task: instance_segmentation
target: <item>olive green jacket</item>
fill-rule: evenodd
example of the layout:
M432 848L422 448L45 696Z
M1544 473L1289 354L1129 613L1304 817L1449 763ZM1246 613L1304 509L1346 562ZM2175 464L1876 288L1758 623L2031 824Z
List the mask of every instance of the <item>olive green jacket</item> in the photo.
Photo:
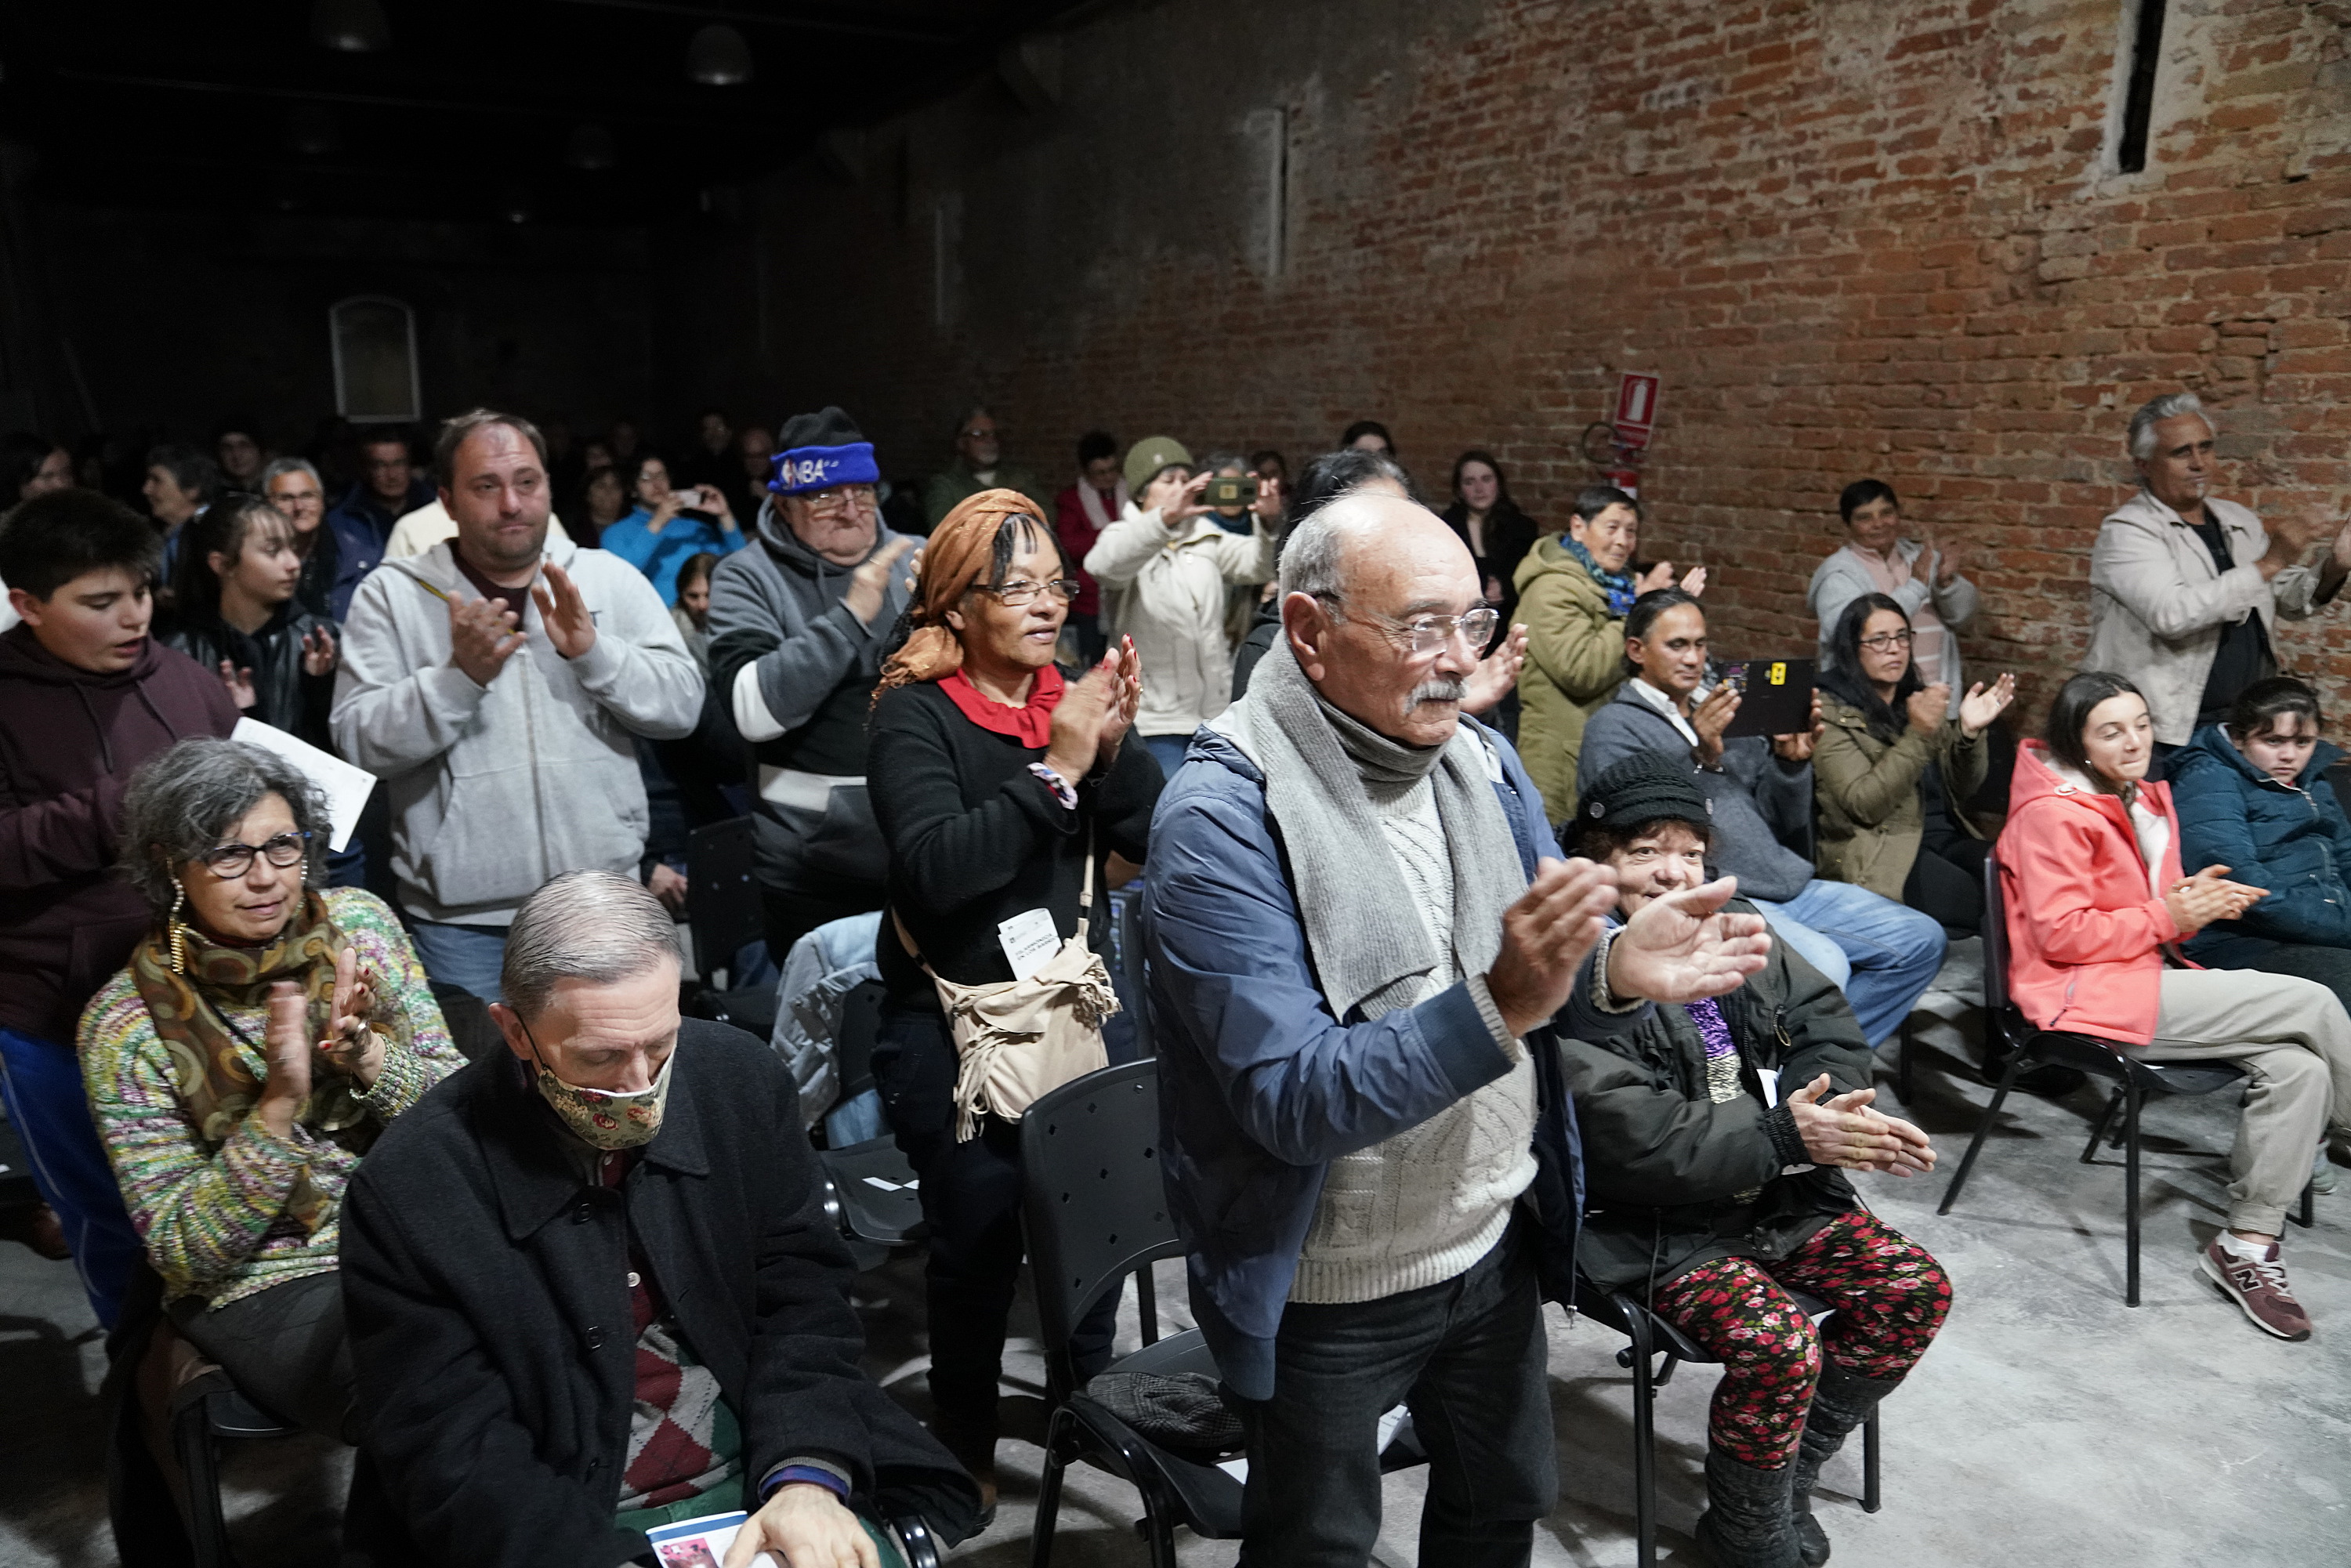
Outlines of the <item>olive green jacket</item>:
M1518 682L1521 708L1516 745L1554 824L1572 818L1577 799L1577 765L1586 722L1613 696L1624 680L1624 618L1610 615L1604 590L1562 545L1561 535L1543 538L1523 559L1513 577L1520 595L1516 618L1529 628L1527 657Z
M1899 738L1890 744L1869 731L1863 711L1823 692L1822 695L1823 731L1812 758L1817 821L1815 860L1819 877L1859 885L1897 903L1924 837L1924 807L1921 781L1928 763L1938 764L1953 821L1973 835L1975 829L1958 807L1982 785L1989 770L1989 746L1984 734L1966 738L1957 720L1949 719L1930 736L1906 726Z

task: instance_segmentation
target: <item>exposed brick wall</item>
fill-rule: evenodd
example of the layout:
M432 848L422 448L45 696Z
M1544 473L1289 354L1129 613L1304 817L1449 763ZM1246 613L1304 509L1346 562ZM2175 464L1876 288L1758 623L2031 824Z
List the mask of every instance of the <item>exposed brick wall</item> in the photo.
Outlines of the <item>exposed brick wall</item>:
M1528 509L1552 521L1592 471L1574 448L1625 368L1664 373L1663 419L1646 482L1653 549L1714 566L1719 643L1755 653L1807 646L1804 580L1840 532L1833 501L1844 482L1876 474L1965 553L1988 608L1966 641L1974 668L2015 667L2038 701L2072 668L2086 636L2086 556L2101 515L2128 492L2123 423L2144 397L2187 385L2222 410L2223 493L2270 511L2351 502L2351 3L2172 0L2147 171L2112 173L2128 0L1781 0L1777 3L1384 0L1323 5L1170 0L1114 9L1069 37L1063 104L1038 118L986 87L869 137L862 184L808 167L763 197L771 376L753 373L742 338L710 348L761 401L846 402L882 440L890 473L926 467L971 392L992 401L1018 456L1058 476L1075 434L1099 423L1128 440L1162 429L1202 447L1273 443L1303 456L1358 415L1384 418L1424 485L1441 486L1460 447L1495 450ZM1265 104L1290 110L1287 257L1273 277L1253 220L1267 200L1264 148L1245 117ZM2294 667L2343 666L2342 612L2282 641Z

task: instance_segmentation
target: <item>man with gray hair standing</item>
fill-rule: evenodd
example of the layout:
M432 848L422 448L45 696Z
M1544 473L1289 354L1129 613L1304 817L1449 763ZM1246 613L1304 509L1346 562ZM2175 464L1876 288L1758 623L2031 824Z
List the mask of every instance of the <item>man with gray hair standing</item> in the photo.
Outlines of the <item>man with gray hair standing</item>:
M341 1262L366 1453L378 1493L353 1502L379 1561L606 1565L652 1561L647 1529L740 1507L751 1514L726 1561L746 1565L759 1548L788 1563L887 1568L898 1559L891 1526L916 1518L949 1544L977 1528L978 1490L946 1453L858 1366L863 1335L847 1295L853 1268L826 1206L791 1077L764 1042L726 1025L680 1018L679 955L670 914L631 876L585 870L554 878L517 911L503 956L503 1002L491 1009L509 1050L457 1072L379 1140L345 1198Z
M2142 689L2154 721L2158 762L2189 741L2198 727L2220 719L2244 688L2278 672L2272 637L2276 619L2303 619L2331 601L2351 571L2351 521L2338 530L2329 553L2314 567L2302 559L2326 526L2318 517L2279 517L2268 529L2251 508L2207 495L2217 470L2214 422L2194 393L2179 392L2154 398L2133 413L2127 444L2140 478L2141 489L2105 519L2090 560L2092 632L2082 669L2123 674Z
M1648 999L1686 1000L1734 989L1769 951L1760 916L1718 914L1732 885L1721 881L1646 906L1622 930L1603 931L1614 885L1600 867L1561 860L1540 798L1509 743L1459 712L1494 622L1468 549L1440 518L1401 497L1358 490L1300 524L1282 559L1282 636L1256 669L1248 693L1196 735L1155 818L1144 923L1161 1075L1166 1193L1188 1251L1192 1302L1249 1435L1244 1562L1343 1567L1366 1563L1380 1525L1379 1419L1404 1403L1432 1460L1418 1558L1452 1568L1523 1565L1557 1489L1540 1300L1570 1293L1583 1177L1552 1029L1604 1033L1633 1027Z
M672 617L647 579L614 556L549 538L549 485L542 435L520 417L479 409L447 423L435 447L442 497L459 533L416 556L384 562L360 584L347 623L330 725L337 748L385 780L393 826L392 863L418 952L432 977L496 1000L506 928L524 897L551 875L585 868L634 872L643 850L649 814L634 738L672 739L692 733L701 712L704 680Z

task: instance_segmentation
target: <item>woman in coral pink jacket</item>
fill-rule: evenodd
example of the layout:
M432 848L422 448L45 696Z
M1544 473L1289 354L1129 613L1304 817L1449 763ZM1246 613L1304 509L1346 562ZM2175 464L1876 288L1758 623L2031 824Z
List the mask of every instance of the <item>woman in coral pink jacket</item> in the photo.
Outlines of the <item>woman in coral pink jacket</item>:
M2010 818L1999 843L2011 952L2011 998L2034 1025L2115 1040L2147 1061L2230 1061L2249 1073L2250 1083L2231 1162L2228 1227L2202 1253L2199 1269L2262 1329L2288 1341L2307 1339L2310 1321L2289 1290L2277 1243L2285 1208L2304 1185L2321 1136L2351 1127L2351 1019L2327 987L2296 977L2199 967L2181 956L2179 944L2210 923L2240 915L2262 891L2227 881L2225 865L2181 874L2178 829L2167 785L2144 781L2153 747L2153 726L2143 695L2122 675L2089 672L2068 680L2053 704L2044 741L2026 741L2016 762Z

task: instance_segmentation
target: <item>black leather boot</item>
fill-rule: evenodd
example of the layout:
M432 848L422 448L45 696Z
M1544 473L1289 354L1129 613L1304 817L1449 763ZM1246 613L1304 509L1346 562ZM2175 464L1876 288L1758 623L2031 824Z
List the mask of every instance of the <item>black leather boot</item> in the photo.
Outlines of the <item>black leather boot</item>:
M1800 1560L1790 1505L1792 1465L1765 1470L1738 1461L1709 1447L1705 1467L1708 1506L1697 1521L1694 1536L1716 1568L1798 1568Z
M1824 1462L1837 1452L1852 1431L1865 1423L1881 1399L1897 1386L1901 1379L1881 1380L1865 1378L1826 1362L1822 1370L1792 1473L1792 1511L1801 1559L1806 1568L1818 1568L1829 1560L1831 1549L1824 1531L1812 1514L1811 1495Z

